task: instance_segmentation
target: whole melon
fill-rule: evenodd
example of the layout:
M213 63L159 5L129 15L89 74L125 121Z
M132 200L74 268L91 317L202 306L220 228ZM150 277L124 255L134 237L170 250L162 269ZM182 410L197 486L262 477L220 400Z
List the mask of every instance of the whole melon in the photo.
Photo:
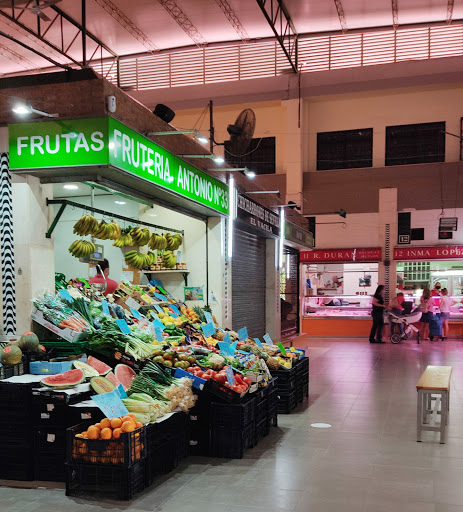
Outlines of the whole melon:
M25 352L37 352L39 347L39 339L35 333L30 331L23 334L18 342L18 345L21 350Z
M0 362L4 365L12 365L17 364L21 361L23 353L17 343L10 343L2 350L0 357Z

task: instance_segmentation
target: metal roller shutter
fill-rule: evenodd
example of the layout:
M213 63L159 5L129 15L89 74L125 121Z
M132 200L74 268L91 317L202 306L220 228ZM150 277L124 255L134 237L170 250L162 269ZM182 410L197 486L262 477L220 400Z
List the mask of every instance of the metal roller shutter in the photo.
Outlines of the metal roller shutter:
M235 330L246 326L250 337L262 337L266 332L265 300L266 296L266 239L247 232L236 229L234 231L232 269L232 323Z

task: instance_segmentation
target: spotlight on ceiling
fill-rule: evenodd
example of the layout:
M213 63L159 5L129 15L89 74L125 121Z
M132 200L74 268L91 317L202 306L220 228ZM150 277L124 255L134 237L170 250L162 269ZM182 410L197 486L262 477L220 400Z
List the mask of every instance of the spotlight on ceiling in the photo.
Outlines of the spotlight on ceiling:
M77 190L79 187L77 185L73 184L67 184L63 185L63 188L69 190Z
M28 115L33 113L36 114L41 115L45 117L55 118L59 116L57 113L52 114L33 108L30 104L21 102L14 105L12 109L14 113L21 115Z

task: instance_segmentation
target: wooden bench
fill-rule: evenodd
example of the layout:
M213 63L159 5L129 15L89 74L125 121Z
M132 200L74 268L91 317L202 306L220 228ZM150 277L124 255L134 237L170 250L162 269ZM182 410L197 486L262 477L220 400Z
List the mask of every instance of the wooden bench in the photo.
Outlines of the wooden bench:
M440 443L445 445L446 439L446 429L448 421L450 390L450 381L452 370L452 366L433 366L429 365L421 376L416 386L418 394L417 401L417 441L421 443L421 433L423 430L440 432ZM440 423L436 424L437 415L440 415ZM432 400L436 400L433 408L432 406ZM432 423L429 422L432 418Z

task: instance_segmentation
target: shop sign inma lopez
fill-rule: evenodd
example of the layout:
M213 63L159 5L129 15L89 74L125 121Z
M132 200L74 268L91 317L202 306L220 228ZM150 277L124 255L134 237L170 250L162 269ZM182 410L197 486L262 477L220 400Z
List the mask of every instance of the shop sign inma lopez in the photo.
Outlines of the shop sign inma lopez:
M434 260L457 259L463 258L463 246L436 246L432 247L418 247L394 248L394 260L401 261L423 261Z
M377 262L381 260L382 253L381 248L361 248L357 249L322 249L310 251L305 251L300 253L300 262L317 262L321 263L326 262Z
M111 117L100 118L11 124L9 128L9 149L10 169L15 170L100 166L107 165L137 176L224 214L229 214L229 191L228 186L203 172Z

